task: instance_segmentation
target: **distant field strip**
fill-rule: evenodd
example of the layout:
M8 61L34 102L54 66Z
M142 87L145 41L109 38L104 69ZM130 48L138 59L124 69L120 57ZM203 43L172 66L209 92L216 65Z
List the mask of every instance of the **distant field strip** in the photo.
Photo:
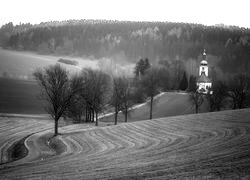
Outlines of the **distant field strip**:
M244 110L227 111L194 115L179 116L121 124L116 126L98 127L83 124L67 126L59 129L63 134L50 143L54 145L46 145L47 139L52 130L41 131L30 136L25 141L29 150L29 155L18 161L1 165L0 170L0 179L40 179L143 179L147 178L170 179L225 179L250 178L250 109L242 109ZM1 139L0 143L2 152L6 143L6 138L10 141L14 141L23 137L26 130L19 125L12 126L9 121L1 122ZM45 129L52 124L42 124L41 126ZM36 129L36 125L34 123L31 128ZM26 124L22 119L19 124Z

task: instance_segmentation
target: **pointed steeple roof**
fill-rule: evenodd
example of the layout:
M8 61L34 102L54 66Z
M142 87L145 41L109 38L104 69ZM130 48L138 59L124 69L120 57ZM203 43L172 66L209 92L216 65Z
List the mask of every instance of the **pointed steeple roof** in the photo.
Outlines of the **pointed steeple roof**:
M206 60L206 50L204 48L203 53L203 60Z
M209 63L207 63L206 50L204 49L202 57L201 65L207 65Z

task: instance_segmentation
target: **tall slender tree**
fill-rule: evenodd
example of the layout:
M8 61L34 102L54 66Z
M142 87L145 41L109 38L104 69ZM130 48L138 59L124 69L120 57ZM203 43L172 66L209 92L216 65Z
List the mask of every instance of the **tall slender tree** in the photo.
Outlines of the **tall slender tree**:
M145 74L142 78L140 82L143 90L146 95L146 96L150 98L150 108L149 119L152 119L153 110L153 106L154 96L158 94L160 92L160 88L162 72L160 68L156 67L152 67L148 69Z
M122 83L122 78L120 77L114 77L113 80L113 92L111 100L111 105L114 107L115 111L114 117L115 125L117 124L118 116L119 111L122 110L122 96L123 92L122 85L123 81Z
M115 108L115 125L117 124L117 120L119 111L122 111L125 117L125 122L127 122L128 111L132 104L131 101L131 92L129 79L126 77L114 77L113 80L113 93L111 101L111 105Z
M93 111L91 112L92 116L92 120L95 114L96 126L98 126L98 116L99 114L103 109L105 105L108 101L111 95L110 96L111 88L111 81L110 76L103 72L99 70L87 69L83 69L82 73L84 80L85 83L84 90L82 95L88 104L89 109Z
M196 90L192 92L191 93L189 97L189 99L192 104L195 108L195 113L198 113L200 108L204 101L203 94L202 94L197 91L198 87L199 86L196 86Z
M233 77L229 82L228 96L232 99L233 105L233 109L239 109L243 108L247 106L247 98L249 94L250 88L250 78L247 76L243 74L241 74Z

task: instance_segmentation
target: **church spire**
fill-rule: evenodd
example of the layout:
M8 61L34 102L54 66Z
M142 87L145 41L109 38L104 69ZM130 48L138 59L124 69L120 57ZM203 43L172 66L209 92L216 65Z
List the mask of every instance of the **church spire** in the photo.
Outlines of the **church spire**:
M202 60L206 60L206 50L204 49L203 53Z

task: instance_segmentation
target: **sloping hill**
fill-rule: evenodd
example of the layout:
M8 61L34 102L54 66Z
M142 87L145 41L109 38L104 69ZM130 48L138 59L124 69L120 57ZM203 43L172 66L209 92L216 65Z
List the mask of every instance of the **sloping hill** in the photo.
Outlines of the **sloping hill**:
M191 114L195 113L195 110L192 104L189 99L189 93L175 92L163 92L155 97L153 108L153 118L160 118L164 117L182 115L187 114ZM128 118L128 122L136 121L141 120L145 120L149 119L150 102L148 100L146 103L138 105L134 107L129 111ZM114 122L114 116L115 115L111 114L108 116L106 116L101 119L101 121L108 122ZM200 109L200 112L208 112L209 109L206 101L204 101L204 102ZM121 112L118 117L118 122L124 122L124 116Z
M29 160L21 164L14 162L1 165L0 170L0 179L14 179L18 177L20 179L143 179L147 178L170 179L229 179L250 178L250 116L250 109L241 109L243 110L228 111L171 117L130 123L125 123L115 126L84 128L74 129L78 126L70 126L60 130L64 134L58 137L58 144L64 144L61 153L42 159Z

